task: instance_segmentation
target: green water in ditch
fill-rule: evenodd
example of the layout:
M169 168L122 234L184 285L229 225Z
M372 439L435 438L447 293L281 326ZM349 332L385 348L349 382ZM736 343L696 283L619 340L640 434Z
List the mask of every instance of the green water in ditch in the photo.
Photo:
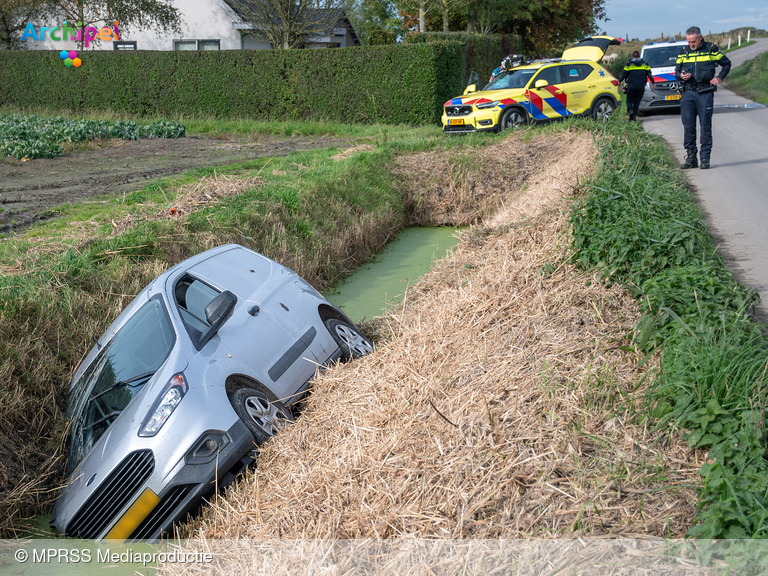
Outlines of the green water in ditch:
M388 308L401 301L408 287L429 271L435 261L445 257L449 249L459 243L455 228L449 227L428 228L414 227L403 230L386 246L382 252L358 268L344 280L328 289L324 295L330 302L339 307L355 322L379 316Z

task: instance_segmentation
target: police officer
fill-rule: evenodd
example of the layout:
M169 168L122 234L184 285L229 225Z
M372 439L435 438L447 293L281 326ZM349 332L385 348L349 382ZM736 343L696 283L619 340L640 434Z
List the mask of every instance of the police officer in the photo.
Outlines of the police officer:
M712 145L712 131L711 126L714 92L730 71L731 63L715 44L704 41L699 28L694 26L685 31L688 47L682 49L677 59L675 74L676 78L684 82L684 91L681 98L681 117L684 128L684 145L687 155L685 162L681 166L682 170L698 167L696 139L696 119L698 115L700 127L700 167L707 170L710 166L710 156ZM717 65L722 66L719 75L715 74Z
M633 51L632 57L624 68L618 82L626 81L626 92L627 108L630 122L636 120L637 111L645 89L646 80L655 85L649 65L641 58L639 51Z

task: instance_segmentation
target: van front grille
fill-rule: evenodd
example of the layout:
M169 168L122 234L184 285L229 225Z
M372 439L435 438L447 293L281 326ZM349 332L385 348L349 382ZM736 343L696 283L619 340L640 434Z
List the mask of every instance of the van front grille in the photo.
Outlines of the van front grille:
M104 532L112 525L126 504L132 500L152 474L154 467L154 457L151 450L147 449L131 453L118 465L98 487L77 513L67 527L65 531L69 536L90 539L96 539L103 536Z

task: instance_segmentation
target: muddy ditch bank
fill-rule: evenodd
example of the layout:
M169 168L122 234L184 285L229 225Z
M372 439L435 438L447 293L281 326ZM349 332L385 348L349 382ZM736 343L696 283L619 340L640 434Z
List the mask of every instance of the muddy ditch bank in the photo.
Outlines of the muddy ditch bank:
M222 166L267 156L285 156L294 151L345 145L348 141L330 137L281 139L264 136L210 138L199 135L176 139L108 140L105 148L76 153L68 153L54 159L38 159L21 162L9 157L0 163L0 234L22 229L35 222L55 215L54 208L63 204L81 202L101 195L134 191L152 179L177 174L194 168Z

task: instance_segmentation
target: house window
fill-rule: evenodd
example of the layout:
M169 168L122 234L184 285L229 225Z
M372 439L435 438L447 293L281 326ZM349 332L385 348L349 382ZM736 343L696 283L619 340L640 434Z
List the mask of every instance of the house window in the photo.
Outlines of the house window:
M177 51L189 51L189 50L193 51L197 50L197 40L174 40L174 50Z
M216 39L217 40L174 40L174 51L199 51L220 50L220 40Z
M113 41L113 50L130 50L134 51L137 50L137 41Z

